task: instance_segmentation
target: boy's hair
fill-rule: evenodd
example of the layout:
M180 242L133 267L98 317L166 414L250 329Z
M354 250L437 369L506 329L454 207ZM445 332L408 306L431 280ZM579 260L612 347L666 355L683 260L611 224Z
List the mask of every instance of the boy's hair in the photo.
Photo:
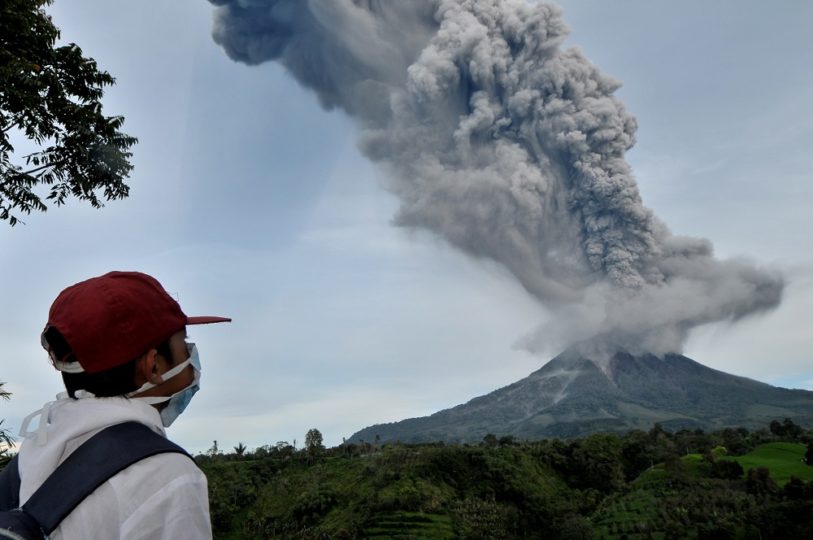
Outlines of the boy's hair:
M138 389L135 380L136 363L142 355L139 356L125 363L98 373L75 373L61 372L62 377L66 390L71 398L75 398L75 393L79 390L84 390L93 394L97 397L111 397L122 396ZM57 358L61 358L65 361L77 361L74 354L66 340L56 328L50 327L46 331L43 337ZM172 361L171 351L167 340L156 348L159 354Z

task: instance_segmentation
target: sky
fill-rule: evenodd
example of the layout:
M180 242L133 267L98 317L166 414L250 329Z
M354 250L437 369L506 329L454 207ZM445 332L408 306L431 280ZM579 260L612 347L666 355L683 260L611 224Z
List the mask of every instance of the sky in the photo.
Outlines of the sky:
M308 428L319 428L330 447L367 425L430 414L520 380L560 352L553 345L533 355L515 345L550 315L498 264L468 257L431 234L392 225L399 202L384 189L385 174L362 156L356 144L357 126L343 112L322 110L315 96L274 63L251 67L233 62L211 38L213 6L204 0L146 1L88 0L80 3L58 0L48 9L65 42L76 42L118 81L104 96L105 113L126 116L124 131L137 137L130 197L97 210L78 202L23 218L24 226L0 225L0 335L1 379L13 397L0 405L4 425L16 432L23 418L61 391L60 380L38 343L50 304L63 287L110 270L139 270L157 277L188 314L232 316L233 324L189 328L203 363L202 389L168 434L192 452L206 451L216 439L221 448L303 441ZM571 33L564 46L576 46L603 71L624 83L616 94L638 120L637 143L627 155L645 202L676 234L709 238L720 258L744 258L782 271L788 283L782 304L775 311L737 323L708 325L692 331L683 353L712 368L786 387L813 389L811 309L813 305L813 177L813 29L813 4L800 2L699 2L573 0L559 2Z

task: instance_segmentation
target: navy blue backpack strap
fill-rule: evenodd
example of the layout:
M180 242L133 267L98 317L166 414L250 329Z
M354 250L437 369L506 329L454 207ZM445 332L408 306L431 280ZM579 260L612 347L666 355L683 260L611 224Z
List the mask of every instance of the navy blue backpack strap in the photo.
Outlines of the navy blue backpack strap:
M19 507L19 499L20 479L18 465L18 459L16 454L6 465L0 473L0 511L7 511L15 509Z
M192 457L179 446L156 433L146 425L136 422L127 422L112 426L101 431L89 439L64 460L22 507L23 511L35 519L46 534L50 534L72 510L103 483L131 465L150 456L163 453L180 453Z

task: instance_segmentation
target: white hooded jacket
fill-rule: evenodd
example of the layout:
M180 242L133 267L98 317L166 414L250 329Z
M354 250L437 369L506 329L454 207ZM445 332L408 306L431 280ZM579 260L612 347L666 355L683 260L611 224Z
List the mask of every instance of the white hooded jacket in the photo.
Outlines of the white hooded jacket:
M204 475L188 457L174 452L149 457L118 473L103 484L74 509L49 537L54 540L96 539L100 540L177 539L208 539L212 537L208 505L207 483ZM104 428L127 421L138 421L165 437L159 413L155 408L137 399L116 398L97 398L79 391L75 400L63 393L43 407L36 431L24 433L25 438L19 452L18 463L21 481L20 504L24 503L65 458L89 438Z

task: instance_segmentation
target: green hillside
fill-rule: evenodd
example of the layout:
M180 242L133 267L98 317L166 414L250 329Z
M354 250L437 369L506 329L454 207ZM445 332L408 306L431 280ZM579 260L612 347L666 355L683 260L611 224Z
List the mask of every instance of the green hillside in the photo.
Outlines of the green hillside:
M813 467L803 462L807 446L799 443L785 442L771 442L758 445L755 449L741 456L720 456L717 461L739 462L743 470L740 480L715 478L714 463L696 453L656 466L640 475L633 483L631 491L609 497L592 517L597 538L614 538L620 535L635 538L707 537L712 538L759 538L762 531L773 521L778 537L804 537L811 532L810 502L802 503L803 498L811 496L811 485L804 486L804 482L813 483ZM761 511L760 506L781 492L786 495L785 502L776 505L774 512ZM781 533L780 515L787 518L787 533ZM766 468L770 475L761 477L755 473L758 468ZM761 519L743 520L742 516L756 516L761 514ZM791 476L796 478L790 486Z
M808 466L804 461L806 446L798 443L781 442L765 443L745 455L725 458L738 462L745 469L764 467L769 469L772 477L779 485L783 486L794 476L802 480L809 482L813 481L813 466Z
M645 473L633 483L629 492L615 494L607 499L592 516L595 538L617 538L623 536L630 538L759 538L761 532L763 538L781 537L776 526L766 521L760 497L731 482L692 473L682 462L678 461L667 466L663 465ZM805 538L801 533L784 538ZM812 507L809 500L803 507L808 510ZM812 530L808 522L803 530Z
M297 451L285 444L227 455L212 452L197 457L209 480L210 505L215 537L228 540L268 538L576 538L813 538L813 467L799 461L813 435L798 428L787 433L778 429L792 424L777 425L779 434L763 429L753 433L743 429L706 433L698 430L670 433L657 426L647 432L635 431L624 435L600 434L573 440L519 441L489 436L477 445L348 445L326 450L318 447Z
M459 534L476 535L476 530L487 529L509 535L545 531L562 520L555 514L574 515L578 509L569 498L567 485L543 463L514 448L454 447L424 447L389 447L356 456L328 456L312 459L305 456L291 456L282 460L209 461L204 467L210 482L212 520L220 538L251 538L293 536L308 538L326 534L338 538L456 538ZM522 511L529 506L545 511L536 513Z

